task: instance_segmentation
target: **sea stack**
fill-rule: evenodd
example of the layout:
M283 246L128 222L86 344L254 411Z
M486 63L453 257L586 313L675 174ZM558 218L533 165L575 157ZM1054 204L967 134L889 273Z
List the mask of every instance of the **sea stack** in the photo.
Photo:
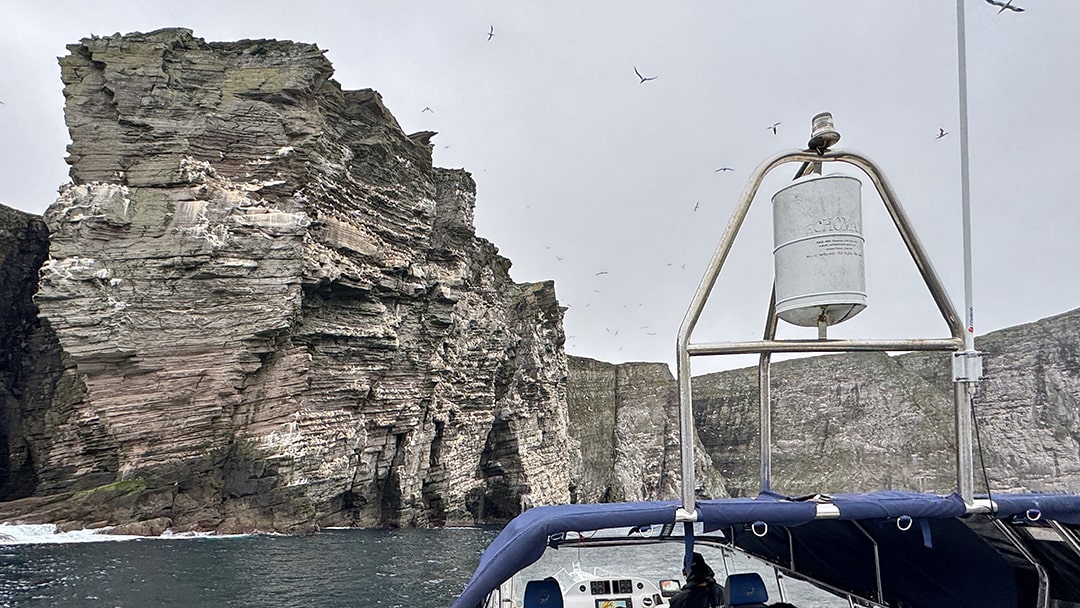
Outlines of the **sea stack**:
M70 134L71 183L44 215L51 238L34 301L55 342L55 366L37 377L38 408L7 417L9 466L2 484L8 494L0 516L94 526L146 521L176 529L301 531L329 525L405 526L505 520L530 505L568 502L566 367L562 314L552 282L517 284L509 277L510 262L473 230L476 187L467 171L433 167L430 145L409 138L374 90L342 91L322 50L312 44L270 40L208 43L183 28L84 39L60 59Z

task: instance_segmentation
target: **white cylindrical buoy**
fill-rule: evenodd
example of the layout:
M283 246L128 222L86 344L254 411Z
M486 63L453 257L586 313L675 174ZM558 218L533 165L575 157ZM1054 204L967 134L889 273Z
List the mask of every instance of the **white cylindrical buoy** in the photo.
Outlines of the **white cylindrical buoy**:
M772 196L774 227L774 263L777 316L791 324L809 327L819 327L837 324L861 312L866 306L861 207L861 182L853 177L841 175L803 177Z

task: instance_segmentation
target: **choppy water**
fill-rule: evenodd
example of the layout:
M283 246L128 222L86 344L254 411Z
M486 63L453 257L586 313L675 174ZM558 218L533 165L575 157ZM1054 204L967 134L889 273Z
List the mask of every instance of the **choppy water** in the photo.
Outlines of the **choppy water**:
M85 534L47 539L60 542L12 542L11 537L29 541L26 529L16 531L0 525L0 607L77 607L140 608L166 606L197 608L237 606L275 608L323 607L446 608L471 575L482 551L499 530L495 529L383 530L331 530L309 536L254 535L235 537L129 539L116 542L86 542Z
M408 608L446 608L461 590L478 563L481 552L499 532L495 527L424 530L329 530L310 536L260 535L144 538L107 536L83 532L56 534L46 526L0 526L0 608L76 607L131 608L173 607L330 608L361 607ZM577 568L593 572L620 564L619 573L638 575L654 580L679 578L682 544L648 545L643 552L621 548L578 549L564 548L549 554L525 571L515 595L520 599L523 581ZM712 548L701 548L721 579L732 566L736 571L757 570L763 574L773 600L779 599L774 578L745 559L729 564ZM802 606L848 606L815 590L787 583L788 599Z

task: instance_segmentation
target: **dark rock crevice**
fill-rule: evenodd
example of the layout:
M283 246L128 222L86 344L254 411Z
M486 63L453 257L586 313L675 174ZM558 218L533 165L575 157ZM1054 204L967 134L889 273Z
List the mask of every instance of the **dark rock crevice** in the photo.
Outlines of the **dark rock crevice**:
M480 458L478 476L486 481L484 487L474 495L474 501L470 506L470 510L479 521L507 521L521 511L522 480L523 466L519 456L519 444L509 422L504 420L496 420L492 426Z
M37 271L48 255L48 229L39 218L0 206L0 500L13 500L31 495L40 482L38 470L50 407L63 367L59 345L48 323L39 319L33 298L36 291Z

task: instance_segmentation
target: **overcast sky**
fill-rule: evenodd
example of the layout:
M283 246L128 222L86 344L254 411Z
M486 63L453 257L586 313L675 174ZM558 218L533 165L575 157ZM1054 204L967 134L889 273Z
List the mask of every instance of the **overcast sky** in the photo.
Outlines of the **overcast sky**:
M406 131L435 130L435 165L470 170L477 183L476 229L513 262L512 277L519 282L553 280L566 316L567 353L611 361L674 361L676 331L752 169L775 152L805 147L814 114L832 111L845 148L863 153L881 166L897 192L958 310L963 306L956 3L944 0L872 1L537 1L287 2L272 0L155 2L6 0L0 24L0 137L0 203L38 214L55 200L58 186L67 181L62 93L57 58L82 37L182 26L208 41L271 38L315 43L327 51L344 89L376 88ZM1080 308L1076 236L1080 228L1076 174L1080 125L1080 3L1075 0L1017 0L1026 13L1003 12L981 0L966 1L976 335ZM868 310L831 330L830 337L942 337L948 333L869 182L862 180ZM693 341L753 340L761 336L772 277L771 193L790 182L795 165L773 171L758 195ZM695 372L754 363L745 358L693 363ZM813 337L805 330L781 325L780 337ZM634 70L656 79L641 83Z

